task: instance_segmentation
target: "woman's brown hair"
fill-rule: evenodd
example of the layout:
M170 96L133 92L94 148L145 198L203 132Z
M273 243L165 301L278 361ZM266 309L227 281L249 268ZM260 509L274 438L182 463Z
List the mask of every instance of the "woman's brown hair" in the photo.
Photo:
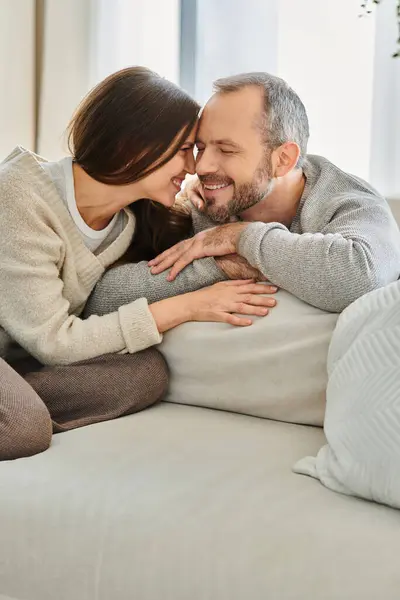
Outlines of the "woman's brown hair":
M140 180L164 165L177 153L196 123L201 107L189 95L176 85L144 67L130 67L112 74L94 88L86 97L78 108L69 126L69 147L75 162L97 181L112 185L125 185ZM131 247L124 258L131 261L148 260L188 236L191 230L190 217L178 207L169 209L157 203L144 199L134 202L130 207L136 218L135 235Z

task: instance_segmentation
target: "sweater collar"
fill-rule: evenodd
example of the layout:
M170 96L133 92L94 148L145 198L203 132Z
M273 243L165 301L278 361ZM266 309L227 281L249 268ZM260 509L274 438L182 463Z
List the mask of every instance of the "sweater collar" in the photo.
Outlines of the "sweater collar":
M117 261L127 250L132 240L135 228L135 218L132 212L128 208L123 209L126 219L125 227L117 239L98 255L94 255L86 246L67 208L59 195L54 183L41 166L42 162L49 162L40 156L18 145L2 163L13 163L16 169L21 170L28 175L30 187L32 191L39 188L41 197L57 216L73 246L80 273L83 283L89 287L93 287L107 267Z

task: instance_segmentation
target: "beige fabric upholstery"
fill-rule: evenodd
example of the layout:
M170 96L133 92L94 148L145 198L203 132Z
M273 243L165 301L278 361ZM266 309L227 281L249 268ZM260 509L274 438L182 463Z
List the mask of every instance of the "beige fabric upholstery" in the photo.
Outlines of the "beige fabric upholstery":
M168 384L168 370L164 360L159 352L152 348L133 354L110 354L66 366L43 366L31 357L13 363L15 370L0 358L0 461L30 456L46 450L50 445L52 432L57 433L99 422L113 419L140 411L160 400L163 396Z
M331 492L314 480L292 474L291 467L297 457L315 453L324 442L322 430L186 406L163 403L142 413L54 436L51 449L32 458L0 464L0 593L15 600L373 600L399 600L400 519L398 511Z
M158 348L164 356L170 369L170 383L167 401L208 407L290 422L323 426L327 377L326 367L328 348L338 315L326 312L307 304L285 291L280 290L276 296L278 304L266 318L255 318L253 326L246 328L236 328L222 323L188 323L166 333L163 342Z

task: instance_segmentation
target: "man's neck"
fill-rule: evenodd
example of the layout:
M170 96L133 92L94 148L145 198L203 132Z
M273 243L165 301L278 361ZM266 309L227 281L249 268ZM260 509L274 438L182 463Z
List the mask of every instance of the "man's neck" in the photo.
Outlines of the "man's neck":
M306 179L302 169L296 169L284 177L278 178L274 180L272 190L261 202L249 209L243 212L240 216L244 221L277 222L281 223L289 227L295 217L304 190Z

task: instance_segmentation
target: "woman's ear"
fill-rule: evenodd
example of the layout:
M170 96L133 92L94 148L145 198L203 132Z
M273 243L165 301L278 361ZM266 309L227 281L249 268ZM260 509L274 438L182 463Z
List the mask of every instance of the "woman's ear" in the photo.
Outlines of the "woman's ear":
M294 142L287 142L278 147L274 152L275 155L274 160L274 177L283 177L295 168L299 159L300 155L300 149L298 145Z

